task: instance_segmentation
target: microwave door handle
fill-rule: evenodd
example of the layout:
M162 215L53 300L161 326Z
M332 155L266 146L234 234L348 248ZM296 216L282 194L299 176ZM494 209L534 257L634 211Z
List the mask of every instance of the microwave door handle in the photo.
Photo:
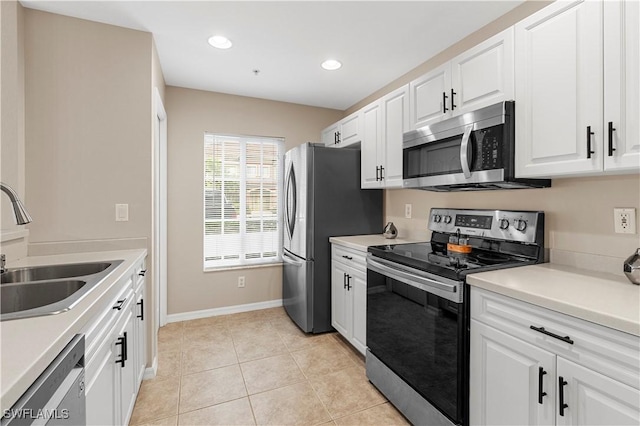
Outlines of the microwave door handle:
M473 125L468 125L465 129L462 139L462 142L460 148L460 159L462 170L464 175L467 179L471 178L471 172L469 164L468 149L471 133L473 129Z

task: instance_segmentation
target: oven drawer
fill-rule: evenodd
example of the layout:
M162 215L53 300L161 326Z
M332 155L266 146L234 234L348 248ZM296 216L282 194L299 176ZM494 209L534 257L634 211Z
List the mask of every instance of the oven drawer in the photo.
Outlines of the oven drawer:
M347 266L351 267L366 274L366 253L333 243L332 246L332 260L342 263Z
M635 388L639 388L638 377L640 370L638 360L640 356L640 339L636 336L596 324L476 287L471 287L471 318L539 347L620 381Z

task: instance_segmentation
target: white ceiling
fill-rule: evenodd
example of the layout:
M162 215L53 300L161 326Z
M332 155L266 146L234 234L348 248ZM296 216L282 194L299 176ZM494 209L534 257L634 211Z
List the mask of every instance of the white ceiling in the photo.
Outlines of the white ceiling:
M344 110L417 66L441 51L522 3L524 0L510 1L287 1L281 2L259 1L45 1L20 0L25 7L106 23L153 33L166 83L170 85ZM206 43L213 34L222 34L233 40L233 48L226 50L214 49ZM336 58L344 64L340 70L329 72L319 66L326 58ZM253 69L260 69L258 76L254 75Z

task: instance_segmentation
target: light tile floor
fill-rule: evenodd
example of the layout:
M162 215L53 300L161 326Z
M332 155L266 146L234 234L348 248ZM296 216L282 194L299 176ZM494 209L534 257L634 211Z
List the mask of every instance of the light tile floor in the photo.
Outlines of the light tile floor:
M336 333L317 335L306 335L291 321L282 307L170 324L160 329L158 340L158 377L143 382L132 414L131 425L282 425L289 424L312 425L407 425L407 421L368 381L365 374L364 358Z

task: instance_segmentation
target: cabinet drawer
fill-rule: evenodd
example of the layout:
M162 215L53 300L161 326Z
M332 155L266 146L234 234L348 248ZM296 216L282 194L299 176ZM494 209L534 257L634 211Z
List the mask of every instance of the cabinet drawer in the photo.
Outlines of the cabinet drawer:
M474 287L471 287L471 317L476 320L589 368L620 381L637 389L640 388L640 337L619 331L495 293ZM557 338L545 333L553 333Z
M360 271L364 272L366 275L366 252L363 252L339 245L335 244L332 244L332 260L340 262L348 266Z
M118 287L120 290L115 297L108 299L109 303L105 305L103 310L100 313L85 329L85 344L86 346L85 355L87 362L95 355L98 345L112 329L119 317L118 313L123 311L124 305L129 303L133 298L132 281L130 277L122 281ZM120 309L115 308L118 305Z

